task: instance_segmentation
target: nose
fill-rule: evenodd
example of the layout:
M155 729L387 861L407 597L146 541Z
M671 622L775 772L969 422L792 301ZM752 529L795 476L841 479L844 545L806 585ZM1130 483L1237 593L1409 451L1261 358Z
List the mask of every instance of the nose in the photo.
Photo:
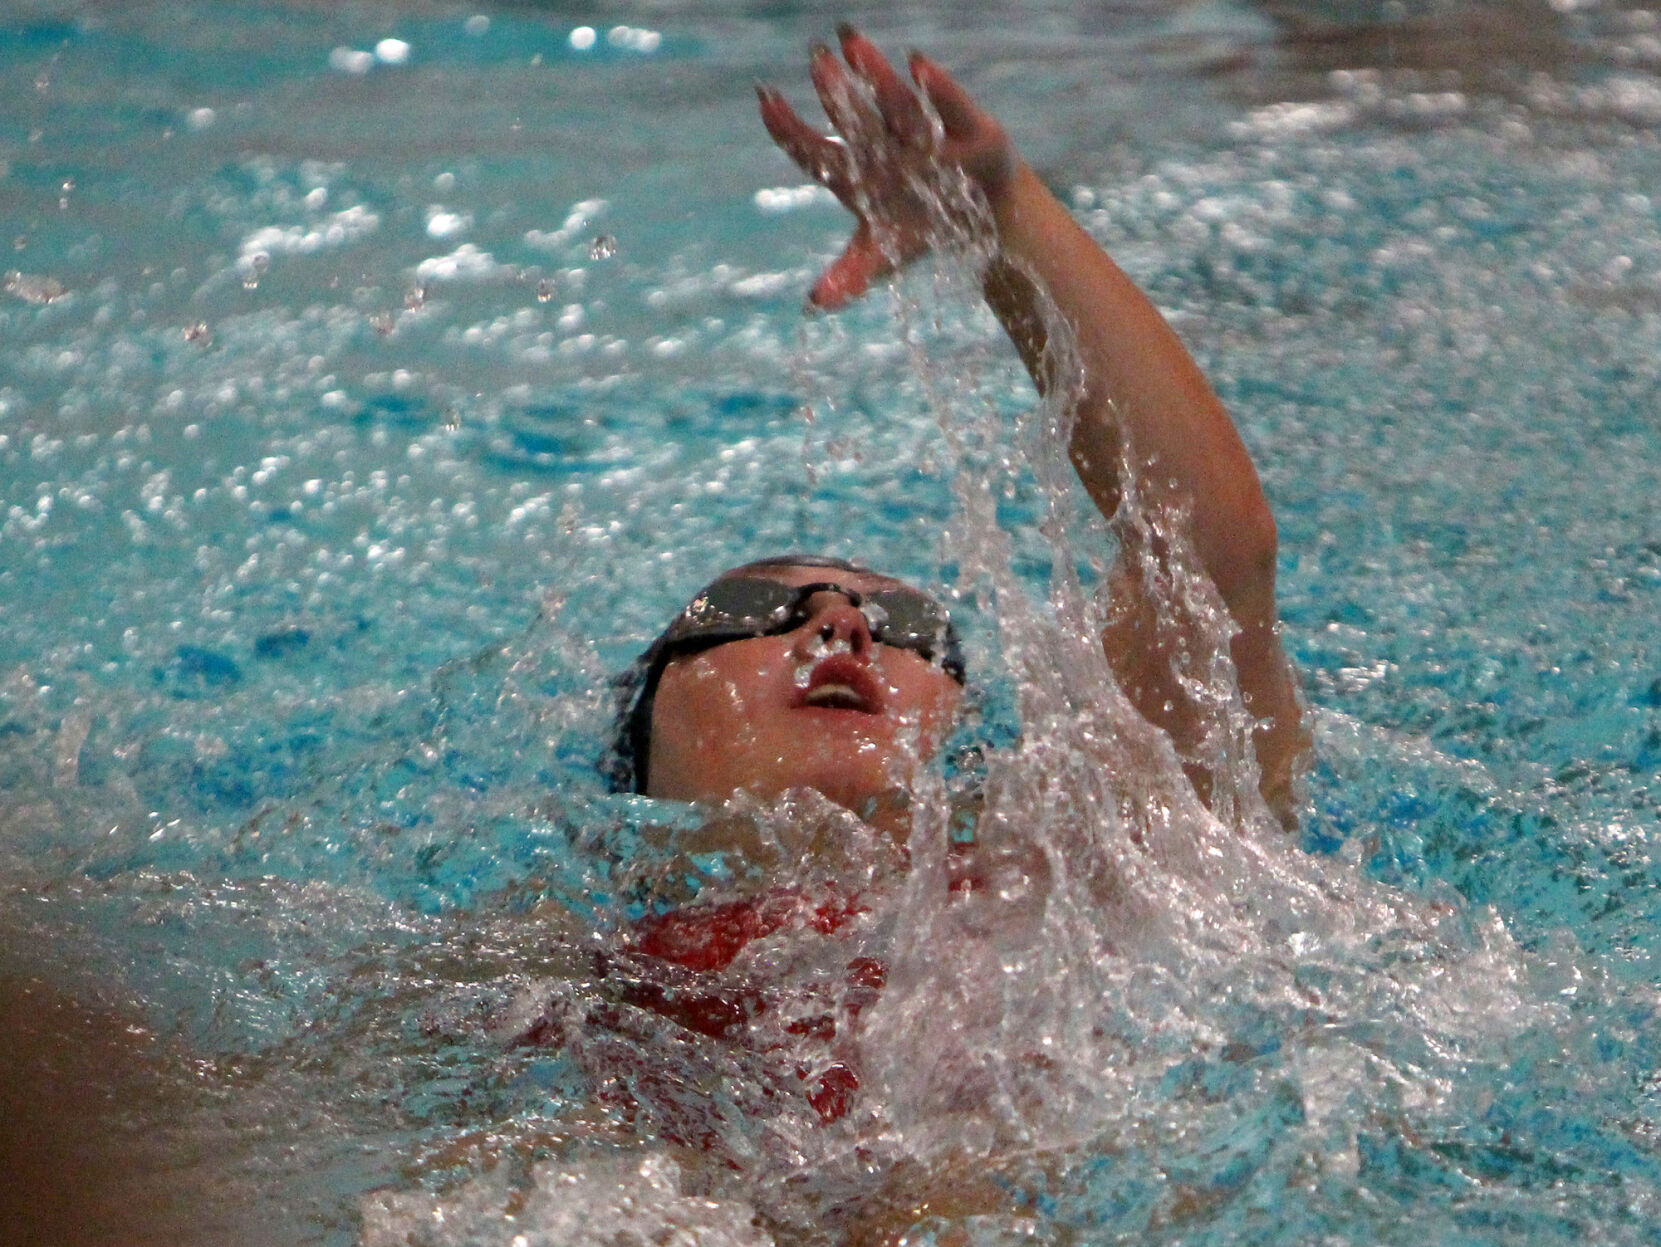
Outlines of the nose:
M868 654L873 645L869 622L863 613L841 594L826 591L814 595L806 604L808 618L797 630L797 652L803 658L810 657L809 650L814 640L829 644L840 640L846 643L851 653L862 656Z

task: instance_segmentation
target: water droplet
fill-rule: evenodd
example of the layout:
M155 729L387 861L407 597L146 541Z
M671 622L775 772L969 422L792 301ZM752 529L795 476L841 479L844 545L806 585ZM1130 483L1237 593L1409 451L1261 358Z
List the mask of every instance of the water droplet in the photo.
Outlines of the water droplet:
M257 288L261 278L269 266L269 256L263 252L255 252L245 258L242 265L243 271L243 285L245 289L252 290Z
M212 334L206 322L199 321L185 328L182 333L186 340L207 348L212 342Z
M394 317L390 312L377 312L370 317L370 324L377 334L384 337L389 336L395 331L396 325Z
M538 282L536 289L536 297L539 302L546 303L552 300L558 292L555 282L549 278L544 278Z
M590 246L589 251L590 259L596 261L612 258L617 252L617 241L614 236L607 234L602 234L595 237Z
M404 305L407 310L418 310L423 307L426 300L426 291L424 285L416 284L406 293Z

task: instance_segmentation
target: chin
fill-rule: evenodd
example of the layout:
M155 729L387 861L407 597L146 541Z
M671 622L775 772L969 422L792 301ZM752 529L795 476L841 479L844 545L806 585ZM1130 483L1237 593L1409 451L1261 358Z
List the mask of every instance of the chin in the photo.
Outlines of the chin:
M832 802L864 817L874 809L891 807L907 799L910 791L910 776L916 764L883 754L850 759L845 756L821 760L819 765L793 768L791 774L777 777L772 786L774 796L798 787L815 790Z

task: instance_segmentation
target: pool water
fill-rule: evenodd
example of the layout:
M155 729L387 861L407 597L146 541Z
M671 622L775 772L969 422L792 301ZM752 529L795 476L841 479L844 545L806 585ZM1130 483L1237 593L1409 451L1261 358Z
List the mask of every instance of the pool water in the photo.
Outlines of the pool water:
M1661 764L1661 426L1661 14L1602 4L969 6L755 5L11 4L0 10L0 212L11 238L0 315L0 989L91 1008L48 1010L22 1070L60 1069L91 1026L134 1037L88 1059L92 1134L159 1144L115 1158L153 1242L486 1243L850 1241L860 1223L923 1242L1652 1243L1661 1224L1655 777ZM840 316L804 318L800 300L847 223L765 140L748 83L774 81L805 104L804 48L846 16L891 50L930 50L1003 119L1036 168L1174 320L1239 421L1281 524L1280 604L1317 738L1297 837L1266 825L1242 762L1230 826L1201 811L1081 642L1110 546L1047 447L1025 377L951 264L925 269ZM1008 873L977 899L947 901L949 779L922 794L912 860L809 799L729 810L748 852L719 853L694 812L607 793L595 770L610 718L608 682L715 569L786 548L858 556L952 597L980 692L965 738L988 744L983 835ZM761 941L719 983L774 1032L741 1051L594 969L642 915L780 880L873 900L831 938L791 928ZM858 1096L828 1122L805 1092L857 1042ZM854 963L884 967L881 993L858 996Z

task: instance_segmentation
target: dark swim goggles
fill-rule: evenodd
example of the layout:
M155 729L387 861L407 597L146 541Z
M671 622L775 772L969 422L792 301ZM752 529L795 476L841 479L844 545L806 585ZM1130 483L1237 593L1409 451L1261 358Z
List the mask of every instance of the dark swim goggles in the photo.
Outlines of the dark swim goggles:
M792 586L770 578L735 576L716 580L694 598L659 639L657 659L663 661L738 640L777 635L793 631L810 618L809 602L816 594L830 592L842 597L863 614L874 642L911 651L938 665L960 684L966 679L960 640L944 607L928 595L904 585L861 593L830 581Z

